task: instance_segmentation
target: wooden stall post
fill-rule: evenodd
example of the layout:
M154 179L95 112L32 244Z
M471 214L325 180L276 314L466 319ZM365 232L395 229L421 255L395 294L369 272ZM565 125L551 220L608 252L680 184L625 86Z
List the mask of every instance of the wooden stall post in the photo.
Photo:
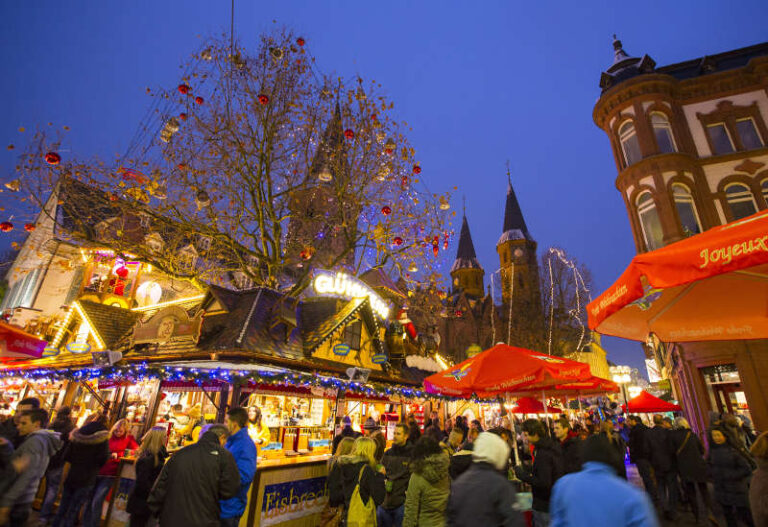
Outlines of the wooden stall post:
M219 395L219 404L217 408L216 423L223 423L227 411L229 407L228 402L227 404L229 393L229 384L223 384L220 390Z

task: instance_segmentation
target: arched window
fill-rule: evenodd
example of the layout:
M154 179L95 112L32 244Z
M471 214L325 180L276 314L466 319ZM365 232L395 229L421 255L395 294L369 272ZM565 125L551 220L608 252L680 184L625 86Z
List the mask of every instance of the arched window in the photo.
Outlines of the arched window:
M619 129L619 138L622 148L627 167L642 159L642 157L639 143L633 122L630 120L625 121Z
M767 204L768 202L768 178L767 178L761 183L762 194Z
M688 236L702 232L702 226L697 211L694 199L690 190L686 185L678 183L673 183L672 189L673 198L682 229L685 235Z
M652 251L663 246L663 231L661 223L654 199L649 191L644 191L636 199L637 212L639 217L642 230L647 249Z
M668 118L662 112L653 112L651 115L651 122L655 137L659 153L671 153L677 151L671 127Z
M737 220L756 213L758 209L753 194L747 185L739 183L733 183L725 188L726 197L731 213L733 220Z

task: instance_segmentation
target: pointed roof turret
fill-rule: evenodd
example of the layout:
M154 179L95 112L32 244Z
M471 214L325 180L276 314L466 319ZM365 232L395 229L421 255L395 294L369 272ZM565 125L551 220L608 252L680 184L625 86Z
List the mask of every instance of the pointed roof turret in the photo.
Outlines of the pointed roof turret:
M600 85L603 92L618 83L635 76L645 73L649 73L653 72L656 64L654 60L647 55L640 58L631 57L624 51L622 43L614 33L613 37L614 59L613 63L606 71L601 74Z
M483 270L477 259L475 250L471 236L466 215L464 215L460 235L456 258L450 270L451 273L459 269L473 268Z
M531 239L521 210L512 185L508 171L508 188L506 198L504 221L502 234L497 244L498 245L510 240L521 239Z
M343 131L342 116L338 99L335 105L334 114L325 130L315 153L310 172L310 177L319 179L322 182L329 182L339 171L339 169L344 170L346 163L344 152L344 136Z

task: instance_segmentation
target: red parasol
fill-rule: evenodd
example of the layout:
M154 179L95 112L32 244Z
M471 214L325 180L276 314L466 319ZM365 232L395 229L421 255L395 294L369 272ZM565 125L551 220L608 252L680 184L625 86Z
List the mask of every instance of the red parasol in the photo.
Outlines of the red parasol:
M612 286L587 306L590 327L603 334L643 341L653 332L664 342L757 339L768 338L768 224L768 211L763 211L742 219L707 231L656 250L635 256L629 266Z
M477 396L483 398L526 391L543 390L556 385L586 380L591 377L588 364L512 346L499 344L470 358L445 371L427 377L423 382L427 392L446 396L467 397Z
M592 376L582 381L565 383L546 388L546 392L547 396L570 396L574 397L579 396L594 395L610 393L618 393L620 389L619 385L609 380L594 376ZM531 390L528 392L517 392L520 394L538 396L542 390Z
M511 413L526 414L563 413L560 409L555 407L547 406L546 411L542 402L530 397L522 397L517 400L515 407L511 409Z
M680 406L670 403L652 395L643 389L639 395L628 401L629 413L641 413L664 412L673 412L682 410Z

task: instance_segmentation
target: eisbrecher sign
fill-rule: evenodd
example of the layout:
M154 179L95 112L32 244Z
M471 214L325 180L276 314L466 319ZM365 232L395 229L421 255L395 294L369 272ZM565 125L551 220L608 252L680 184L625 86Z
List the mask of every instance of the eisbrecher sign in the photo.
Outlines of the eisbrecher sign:
M177 306L171 306L159 311L145 322L139 322L134 329L132 339L132 345L149 343L162 344L172 341L190 340L196 343L199 339L203 316L202 311L191 319L185 310Z

